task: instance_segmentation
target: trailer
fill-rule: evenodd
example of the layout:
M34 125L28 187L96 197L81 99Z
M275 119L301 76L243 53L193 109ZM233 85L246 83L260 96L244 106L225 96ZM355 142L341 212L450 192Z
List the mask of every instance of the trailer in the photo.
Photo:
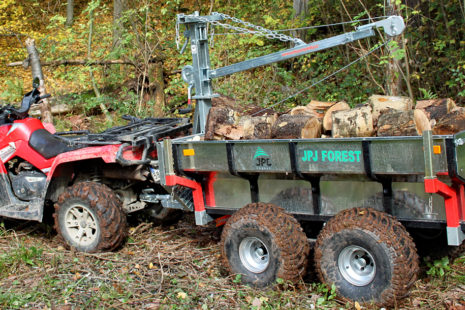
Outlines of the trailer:
M222 21L230 17L223 14L200 16L196 13L192 15L178 15L177 24L186 26L184 50L190 41L194 65L183 68L183 77L195 94L194 135L175 139L167 139L157 143L158 161L151 161L153 178L169 191L170 195L145 192L144 201L160 202L165 208L181 209L195 213L196 224L203 225L215 220L218 225L224 224L221 241L221 249L225 266L234 274L241 274L242 282L261 287L270 285L278 278L296 282L304 276L308 265L310 249L308 238L316 238L314 249L315 270L322 282L335 286L339 295L343 298L381 305L391 305L408 294L419 273L419 258L412 233L432 242L440 242L444 246L463 250L465 235L465 132L446 136L437 136L428 131L418 137L387 137L234 141L202 141L207 114L214 96L210 82L214 78L350 42L375 35L375 28L381 27L388 36L401 34L405 26L402 19L396 16L358 27L356 31L309 44L297 41L293 48L223 68L211 69L209 60L207 24L222 25ZM259 30L264 36L277 37L276 32ZM293 38L280 38L289 41Z

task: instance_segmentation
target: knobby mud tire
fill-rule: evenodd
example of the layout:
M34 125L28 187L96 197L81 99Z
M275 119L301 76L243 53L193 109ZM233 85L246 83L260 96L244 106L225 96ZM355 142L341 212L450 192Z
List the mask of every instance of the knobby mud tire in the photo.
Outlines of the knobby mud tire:
M264 287L274 283L277 278L279 278L296 283L305 275L309 250L309 245L306 236L297 220L293 217L285 212L282 208L272 204L258 203L253 203L247 205L232 215L224 227L221 238L221 248L224 264L232 274L241 274L243 283L249 284L258 287ZM241 261L239 254L239 245L246 237L254 237L258 238L266 245L269 250L269 263L267 267L263 272L255 273L248 270Z
M96 252L111 251L119 247L125 240L127 236L128 230L126 214L123 210L121 201L111 189L105 185L93 182L81 182L72 186L59 197L55 207L54 219L55 223L54 227L58 234L58 236L67 248L74 247L79 251L88 252ZM78 201L86 206L96 214L98 225L100 230L100 234L98 242L90 247L83 247L70 243L63 234L60 221L60 214L70 201Z
M419 258L413 240L403 226L393 216L375 210L371 208L355 208L342 211L329 220L318 236L315 246L315 265L317 273L321 281L330 285L335 284L339 296L345 299L362 302L367 304L374 303L380 306L391 306L398 300L408 295L409 290L416 280L419 270ZM376 266L376 272L372 281L364 286L356 286L347 281L341 273L338 266L338 258L343 249L352 245L362 247L373 255Z

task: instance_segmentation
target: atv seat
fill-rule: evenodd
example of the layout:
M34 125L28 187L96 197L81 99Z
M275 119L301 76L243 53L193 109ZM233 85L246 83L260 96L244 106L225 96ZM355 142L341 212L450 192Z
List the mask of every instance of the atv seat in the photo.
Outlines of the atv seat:
M68 145L64 139L52 134L45 129L38 129L32 133L29 142L29 146L43 156L44 158L49 159L58 155L62 153L78 149L86 146L81 145L77 146Z

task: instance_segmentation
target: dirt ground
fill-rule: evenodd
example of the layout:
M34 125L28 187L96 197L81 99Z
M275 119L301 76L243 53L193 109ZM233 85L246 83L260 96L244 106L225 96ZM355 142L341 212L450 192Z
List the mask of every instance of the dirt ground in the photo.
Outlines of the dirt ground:
M128 241L116 252L97 254L86 254L67 250L59 243L51 225L20 221L4 221L0 228L0 308L7 309L200 309L360 309L359 303L347 303L338 299L332 290L317 282L311 271L304 281L297 285L281 283L262 291L240 284L239 277L228 275L221 264L218 247L221 228L195 226L191 215L186 215L179 223L169 226L155 226L151 223L132 218ZM415 285L409 298L399 301L395 308L402 309L465 309L465 257L461 257L452 264L447 262L437 263L431 267L422 258L422 275Z

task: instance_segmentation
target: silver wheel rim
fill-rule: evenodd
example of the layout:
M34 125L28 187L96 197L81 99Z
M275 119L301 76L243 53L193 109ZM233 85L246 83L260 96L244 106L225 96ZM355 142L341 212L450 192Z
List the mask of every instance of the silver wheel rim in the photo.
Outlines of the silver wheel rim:
M78 204L76 204L68 209L65 215L65 228L72 241L82 246L87 246L93 243L98 237L98 225L97 221L92 213L88 207Z
M356 286L364 286L372 282L375 276L376 272L376 265L371 253L362 247L358 246L348 246L341 251L338 258L338 264L339 270L344 278L350 283Z
M239 246L239 253L240 259L245 268L250 271L254 273L260 273L266 270L269 264L269 252L265 244L259 239L255 237L247 237L242 240Z

